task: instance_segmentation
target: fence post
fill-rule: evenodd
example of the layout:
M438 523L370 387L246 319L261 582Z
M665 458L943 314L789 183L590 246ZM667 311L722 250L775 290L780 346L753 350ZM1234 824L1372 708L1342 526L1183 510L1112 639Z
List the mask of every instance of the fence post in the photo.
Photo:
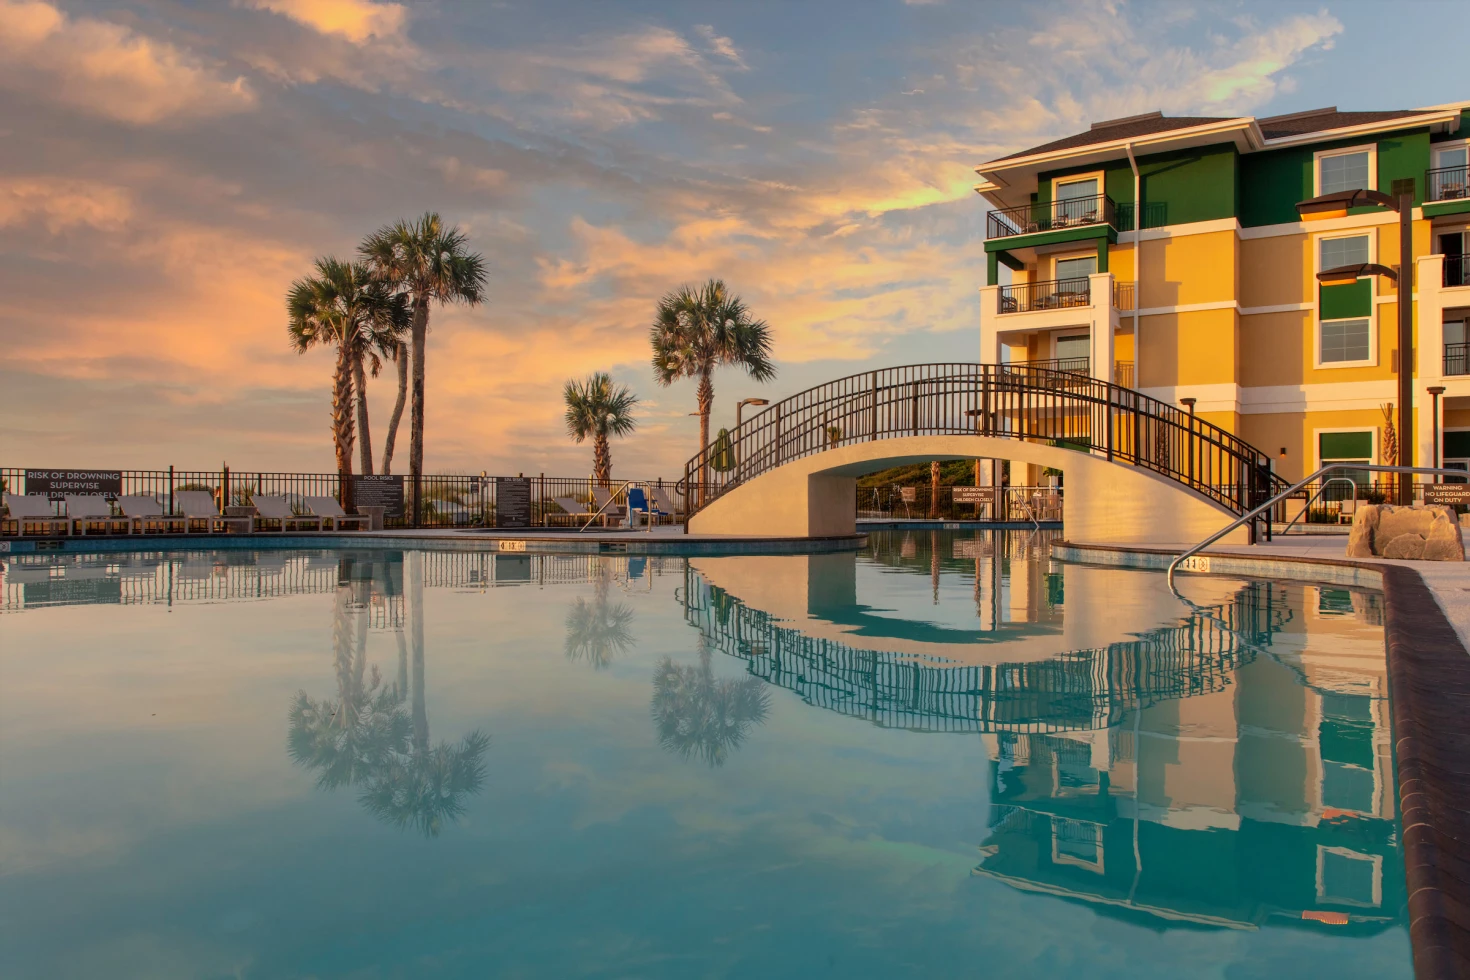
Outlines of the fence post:
M168 486L168 492L169 496L168 505L168 513L173 514L175 509L174 506L174 466L170 465L169 469Z
M1106 458L1110 463L1113 459L1113 437L1114 421L1112 409L1113 405L1112 394L1112 385L1107 385L1105 391L1106 400L1105 407L1105 428Z
M222 471L220 493L220 502L219 506L221 514L225 513L224 507L229 506L230 496L229 488L230 472L228 464L223 464Z
M870 373L871 383L870 428L870 441L878 439L878 391L877 370Z

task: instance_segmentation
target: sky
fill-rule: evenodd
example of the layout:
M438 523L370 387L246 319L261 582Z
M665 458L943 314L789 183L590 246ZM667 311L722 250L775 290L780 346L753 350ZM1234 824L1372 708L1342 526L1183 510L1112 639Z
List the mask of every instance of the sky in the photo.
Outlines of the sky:
M284 293L322 255L352 256L361 238L386 223L433 209L461 227L490 272L484 304L433 311L427 357L427 472L586 475L592 450L566 436L561 391L565 380L603 370L638 393L638 432L613 444L615 477L675 477L698 447L693 383L655 384L647 337L658 297L682 284L722 277L771 328L779 375L763 385L730 368L716 374L713 426L731 425L738 398L783 398L820 382L885 365L978 358L978 287L984 283L984 204L973 191L977 163L1084 129L1093 121L1140 113L1269 115L1336 104L1345 109L1402 109L1470 98L1460 33L1424 27L1461 21L1456 3L979 3L956 0L382 2L378 0L0 0L0 466L332 470L329 350L296 354L287 343ZM390 368L370 386L374 456L379 456L397 385ZM394 471L406 471L407 417Z

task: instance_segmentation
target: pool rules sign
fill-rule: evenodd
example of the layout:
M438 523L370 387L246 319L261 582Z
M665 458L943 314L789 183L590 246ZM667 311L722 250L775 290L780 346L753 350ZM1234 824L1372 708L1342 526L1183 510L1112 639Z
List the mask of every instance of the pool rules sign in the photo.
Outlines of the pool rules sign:
M44 495L53 500L61 500L65 495L102 496L112 500L120 497L122 490L121 471L76 470L72 469L26 469L25 474L25 491L27 495Z

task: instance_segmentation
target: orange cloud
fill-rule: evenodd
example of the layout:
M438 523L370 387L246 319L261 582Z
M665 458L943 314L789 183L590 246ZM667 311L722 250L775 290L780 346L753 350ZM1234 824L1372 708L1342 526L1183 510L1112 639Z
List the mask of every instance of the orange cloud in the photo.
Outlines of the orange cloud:
M320 33L337 35L359 45L400 36L408 21L408 9L401 3L376 3L369 0L249 0L249 5L285 16Z

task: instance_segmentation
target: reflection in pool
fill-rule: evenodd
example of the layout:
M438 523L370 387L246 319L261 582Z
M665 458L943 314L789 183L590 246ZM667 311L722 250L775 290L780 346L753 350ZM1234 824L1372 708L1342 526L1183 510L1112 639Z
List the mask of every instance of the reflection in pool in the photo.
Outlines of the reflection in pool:
M1197 613L1180 607L1155 573L1053 564L1045 535L892 531L855 555L665 558L394 552L256 552L15 557L5 564L0 629L0 974L7 977L760 975L1247 976L1409 976L1410 966L1392 784L1380 596L1362 591L1206 578L1186 580Z

